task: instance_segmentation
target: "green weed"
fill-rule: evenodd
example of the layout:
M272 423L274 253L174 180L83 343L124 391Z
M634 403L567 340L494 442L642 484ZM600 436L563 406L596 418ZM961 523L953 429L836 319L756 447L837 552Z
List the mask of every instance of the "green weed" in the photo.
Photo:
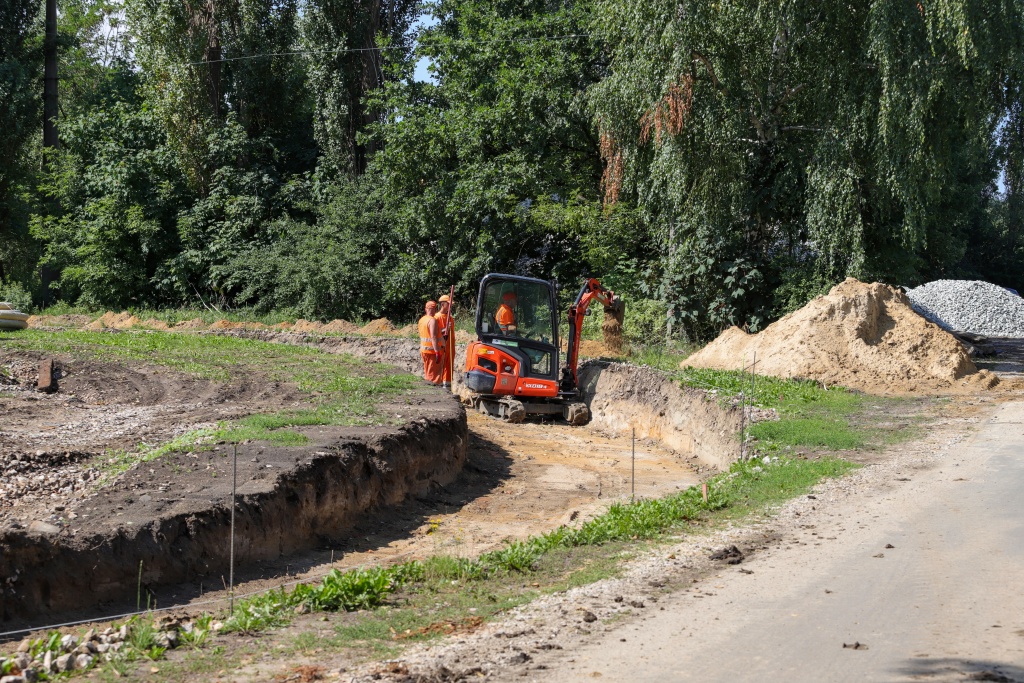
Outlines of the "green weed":
M341 572L333 569L318 586L302 584L296 587L290 597L291 601L296 604L302 603L317 611L353 611L359 609L371 609L382 604L386 595L393 591L400 579L395 570L383 568L371 568Z
M506 543L505 547L485 554L480 558L483 565L511 572L527 572L533 570L542 553L541 545L528 541L511 541Z
M228 632L239 632L249 634L261 631L287 623L286 612L293 604L288 593L283 589L271 591L238 601L232 614L224 623L223 631Z
M814 418L791 418L778 421L767 421L754 424L748 432L752 437L763 443L763 448L758 450L773 451L785 446L801 447L832 450L849 450L863 447L867 443L863 433L850 427L849 423L841 419L812 417Z
M430 557L422 562L422 571L425 579L429 581L448 580L465 581L483 579L486 575L486 569L482 563L474 559L443 555Z
M194 649L199 649L204 645L210 636L212 627L213 617L208 613L204 613L195 619L192 623L191 630L187 631L183 629L178 632L180 642L184 646Z

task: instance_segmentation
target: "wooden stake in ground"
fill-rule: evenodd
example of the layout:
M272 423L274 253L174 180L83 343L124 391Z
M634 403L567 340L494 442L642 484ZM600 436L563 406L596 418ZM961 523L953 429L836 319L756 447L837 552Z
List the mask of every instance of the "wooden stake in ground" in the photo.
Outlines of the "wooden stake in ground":
M56 380L54 378L54 363L52 359L48 359L40 362L38 375L38 379L36 387L37 391L47 393L51 393L57 390Z

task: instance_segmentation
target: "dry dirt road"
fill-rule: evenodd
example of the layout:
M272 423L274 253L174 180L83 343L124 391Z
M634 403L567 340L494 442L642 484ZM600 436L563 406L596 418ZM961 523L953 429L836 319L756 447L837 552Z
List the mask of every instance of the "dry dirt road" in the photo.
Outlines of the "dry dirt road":
M908 473L909 483L849 499L826 518L815 518L813 542L754 556L735 571L724 572L712 591L678 593L661 601L665 609L607 631L534 680L557 681L872 681L985 681L1024 682L1024 402L1003 404L936 467Z

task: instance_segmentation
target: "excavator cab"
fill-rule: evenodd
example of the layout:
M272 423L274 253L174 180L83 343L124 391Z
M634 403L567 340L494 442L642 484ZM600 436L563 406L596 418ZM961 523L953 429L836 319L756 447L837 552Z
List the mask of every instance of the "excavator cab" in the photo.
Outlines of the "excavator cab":
M521 422L527 414L561 415L571 424L581 424L589 420L589 411L576 386L576 366L581 319L591 298L600 292L612 298L612 293L600 287L596 280L589 280L577 301L570 310L569 319L570 331L566 367L560 369L559 319L555 286L548 281L507 274L488 274L481 281L477 300L476 323L477 340L467 347L465 383L471 393L471 403L482 412L513 422Z

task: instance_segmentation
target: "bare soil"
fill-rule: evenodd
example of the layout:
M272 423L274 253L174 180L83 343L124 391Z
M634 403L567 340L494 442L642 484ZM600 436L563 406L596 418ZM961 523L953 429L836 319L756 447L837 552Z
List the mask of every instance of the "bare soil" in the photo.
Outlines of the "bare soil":
M819 297L756 334L751 335L736 327L730 328L706 347L683 362L684 366L736 370L757 360L757 372L785 378L804 378L878 394L974 393L994 388L1000 379L991 372L978 369L961 343L954 337L915 312L905 294L896 289L879 283L867 284L850 278L836 286L827 295Z
M72 596L130 594L123 585L137 569L139 551L144 555L145 583L149 596L163 605L214 598L223 529L231 475L228 445L216 445L190 454L175 453L136 467L101 487L98 468L110 449L164 442L185 431L224 420L300 404L303 398L289 386L269 384L258 376L225 385L138 363L125 365L65 357L56 358L59 392L47 396L31 390L42 354L7 352L2 360L14 383L0 393L6 454L2 466L25 480L44 473L41 485L9 487L0 492L0 521L19 538L8 550L44 543L40 556L59 561L61 546L81 555L83 547L102 548L102 575L109 577L104 586L38 578L32 586L46 612L81 607ZM427 487L376 483L372 505L350 503L368 495L354 479L349 493L330 505L298 501L277 511L275 522L256 512L284 489L301 498L311 479L350 479L351 447L364 443L370 452L382 452L397 428L364 429L315 427L301 429L314 443L298 449L249 444L239 446L239 494L251 503L240 527L240 592L323 574L331 568L395 561L441 553L474 556L509 539L521 538L596 514L635 491L636 496L659 496L691 485L715 470L693 454L692 441L670 449L640 430L633 483L632 440L622 425L599 421L586 429L536 422L513 426L474 413L470 415L466 468L445 468L450 477L426 477ZM414 369L416 360L407 340L326 337L230 328L219 333L304 344ZM382 407L397 422L420 420L444 405L456 406L453 397L426 387L413 403ZM284 538L275 530L292 514L293 535ZM435 436L421 444L426 451L440 447ZM202 541L197 527L211 527L210 541ZM622 389L608 385L609 395L623 401ZM175 557L169 564L154 557L153 550ZM333 504L331 522L322 517ZM665 405L651 407L664 415Z
M13 524L27 525L34 520L48 520L93 487L85 485L98 480L96 468L111 450L136 448L140 443L159 444L190 430L255 413L269 412L300 403L301 396L291 387L251 376L229 383L211 382L154 366L139 364L128 365L39 353L0 351L0 364L12 380L0 386L0 474L0 530ZM34 390L40 361L53 357L59 390L52 394L39 393Z
M61 356L56 359L58 391L49 395L33 391L40 354L3 352L4 382L0 387L0 473L0 574L7 578L0 592L0 622L91 608L99 603L127 602L141 561L145 564L143 579L152 595L165 604L189 594L166 586L219 575L227 560L226 526L233 472L226 445L214 445L188 453L173 453L135 467L107 483L99 475L113 448L132 449L142 442L160 444L187 430L229 419L306 403L293 386L272 384L256 372L237 382L213 383L144 364L115 364ZM311 442L302 447L277 447L261 442L238 446L239 537L235 555L241 566L292 555L346 536L368 509L381 509L450 482L463 467L467 440L464 411L453 397L426 385L403 396L400 404L379 406L383 427L297 427ZM82 574L83 562L93 571Z
M889 449L869 466L845 477L821 482L811 495L792 500L770 515L738 526L710 529L649 551L632 561L621 576L538 598L495 621L435 643L414 646L393 660L355 665L344 655L318 659L329 679L357 683L380 680L393 682L486 680L493 681L631 680L631 666L645 664L637 656L664 658L660 674L647 680L666 680L676 665L675 649L654 647L644 650L649 641L675 638L670 647L683 648L689 640L679 640L712 628L728 642L734 634L715 620L732 616L740 623L761 615L762 593L754 593L734 602L724 588L747 581L778 565L769 590L785 596L775 614L803 613L814 596L796 596L787 589L792 575L828 583L846 569L817 570L791 562L801 549L806 557L857 544L856 531L876 526L880 517L924 476L943 472L966 434L993 414L992 402L957 398L954 403L930 412L932 426L921 439ZM722 670L703 648L685 652L716 671L707 680L719 680ZM735 545L744 559L736 566L715 557ZM675 619L671 629L663 628L637 633L657 620ZM758 669L743 668L740 675L728 673L729 679L756 680L748 675ZM823 628L821 621L804 634L811 637ZM824 650L814 654L824 660L838 656ZM756 638L767 639L773 634L762 629ZM863 596L853 593L846 598L854 603ZM874 545L860 553L876 553L879 547ZM602 651L615 652L615 657L603 656Z

